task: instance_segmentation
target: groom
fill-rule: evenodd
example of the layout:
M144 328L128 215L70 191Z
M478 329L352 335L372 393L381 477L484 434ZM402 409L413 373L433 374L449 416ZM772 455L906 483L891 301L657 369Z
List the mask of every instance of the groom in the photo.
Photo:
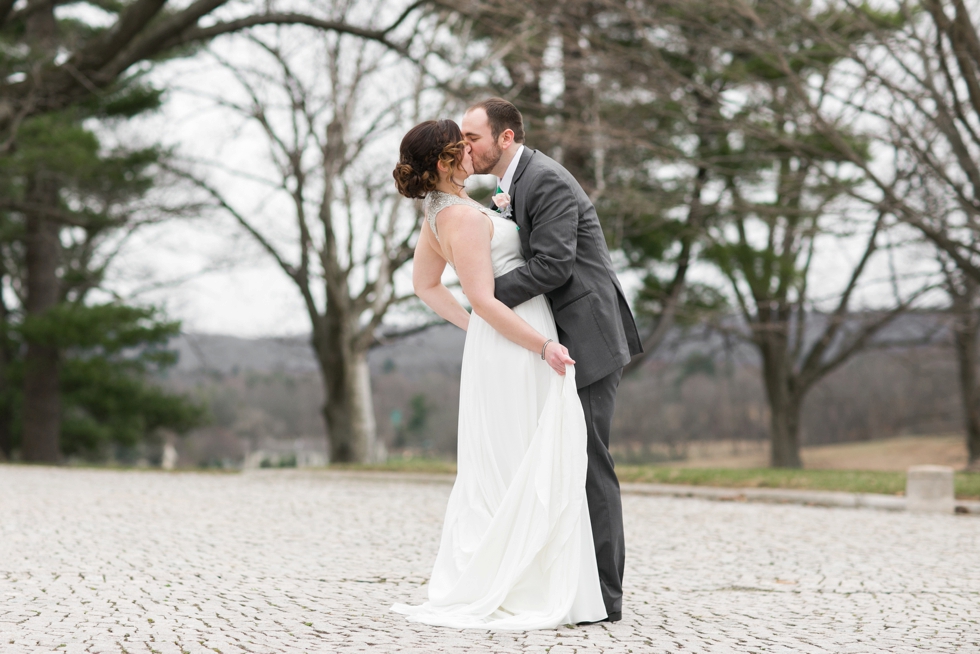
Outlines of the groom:
M616 276L594 206L574 177L562 166L539 151L525 147L522 115L511 102L493 97L469 108L462 119L462 133L470 146L476 174L494 174L498 181L497 193L507 193L511 199L509 216L516 222L527 264L495 279L495 296L511 308L543 293L550 301L560 340L575 361L577 385L588 429L588 469L586 487L601 588L609 622L621 620L625 548L620 490L608 446L616 393L624 365L642 349L634 320Z

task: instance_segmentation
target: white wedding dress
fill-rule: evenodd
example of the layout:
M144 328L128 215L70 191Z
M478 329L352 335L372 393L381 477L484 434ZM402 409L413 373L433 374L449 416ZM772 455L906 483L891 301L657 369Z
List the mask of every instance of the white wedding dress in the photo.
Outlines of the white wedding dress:
M504 338L474 313L470 318L462 360L458 434L458 473L448 504L440 546L428 587L428 601L420 606L396 605L391 609L421 623L458 628L530 630L607 618L601 594L585 489L587 461L585 420L576 388L573 365L564 377L555 373L540 356ZM525 264L515 223L471 200L434 191L423 204L430 227L437 237L435 218L439 211L452 204L469 204L488 215L494 224L491 248L494 278ZM547 298L538 295L513 310L539 332L557 341L556 328Z

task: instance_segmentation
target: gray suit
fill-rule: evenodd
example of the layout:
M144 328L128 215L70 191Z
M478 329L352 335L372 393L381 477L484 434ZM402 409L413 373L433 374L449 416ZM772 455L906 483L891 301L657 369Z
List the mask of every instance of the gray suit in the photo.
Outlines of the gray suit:
M573 176L559 164L540 152L525 147L509 190L513 217L517 224L527 264L495 279L495 296L511 308L539 295L545 295L550 301L561 342L576 362L576 378L588 429L589 462L586 488L602 592L608 614L621 613L625 549L619 485L608 446L616 391L625 364L642 349L639 334L615 272L593 204Z

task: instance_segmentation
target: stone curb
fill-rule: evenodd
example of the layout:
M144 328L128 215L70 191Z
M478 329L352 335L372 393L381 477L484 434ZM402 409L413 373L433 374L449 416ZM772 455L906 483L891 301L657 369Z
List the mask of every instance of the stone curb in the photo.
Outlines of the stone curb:
M899 496L831 491L823 491L759 488L730 488L665 484L626 483L621 485L623 492L645 495L688 497L720 501L741 501L800 504L818 506L853 508L871 508L895 511L905 511L905 499Z
M891 511L906 511L905 497L881 494L762 488L731 488L669 484L639 483L621 483L621 491L626 494L701 499L719 501L761 502L847 508L867 508ZM382 471L331 471L325 471L330 475L362 480L414 482L419 483L452 483L455 475L447 474L386 472ZM980 501L956 500L956 514L980 515Z

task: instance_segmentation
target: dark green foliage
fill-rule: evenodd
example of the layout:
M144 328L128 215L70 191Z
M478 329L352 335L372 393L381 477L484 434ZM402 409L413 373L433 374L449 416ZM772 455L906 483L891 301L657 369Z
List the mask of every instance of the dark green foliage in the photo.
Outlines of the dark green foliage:
M29 178L42 174L54 178L60 183L63 203L58 208L65 223L95 229L122 219L113 213L126 202L139 197L152 187L154 167L164 153L157 148L123 149L104 153L95 134L82 125L83 116L60 113L45 115L27 120L20 128L16 148L12 154L0 157L0 167L4 196L9 199L22 199Z
M118 358L136 347L146 347L137 358L127 357L128 361L141 373L149 372L151 368L175 364L175 354L165 349L167 340L179 333L179 323L164 320L157 309L137 307L120 304L107 304L88 306L73 304L62 304L44 315L27 319L21 327L22 334L28 339L82 355Z
M731 308L723 291L712 285L705 283L688 281L685 285L682 310L678 312L674 320L681 327L690 327L703 322L705 316L716 315ZM664 299L669 295L669 283L656 274L649 274L644 278L642 286L634 298L635 313L638 319L645 324L653 323L663 312Z
M93 115L110 118L130 118L146 112L159 108L162 102L163 91L148 84L137 81L123 80L112 92L93 98L87 107Z
M424 393L414 394L410 399L407 414L408 416L403 425L401 421L402 412L393 413L393 422L396 429L396 435L393 444L396 448L419 447L426 452L432 448L432 438L426 433L429 421L429 415L433 407Z
M112 446L132 447L152 438L160 428L182 433L205 422L208 416L203 406L187 397L167 392L154 382L154 377L176 363L176 353L167 348L167 342L179 332L179 323L165 320L157 309L114 304L88 306L63 303L47 314L26 320L18 329L20 337L55 346L64 353L60 374L63 405L61 444L64 455L105 456ZM20 374L20 364L11 368L15 382ZM12 399L16 408L21 398L15 395Z
M427 423L430 407L425 394L415 394L410 401L410 410L409 417L406 423L406 427L409 432L418 435L424 431Z
M680 388L686 379L693 376L702 375L713 377L716 375L716 368L714 356L710 353L693 353L687 357L682 364L681 368L677 375L674 382L675 390Z

